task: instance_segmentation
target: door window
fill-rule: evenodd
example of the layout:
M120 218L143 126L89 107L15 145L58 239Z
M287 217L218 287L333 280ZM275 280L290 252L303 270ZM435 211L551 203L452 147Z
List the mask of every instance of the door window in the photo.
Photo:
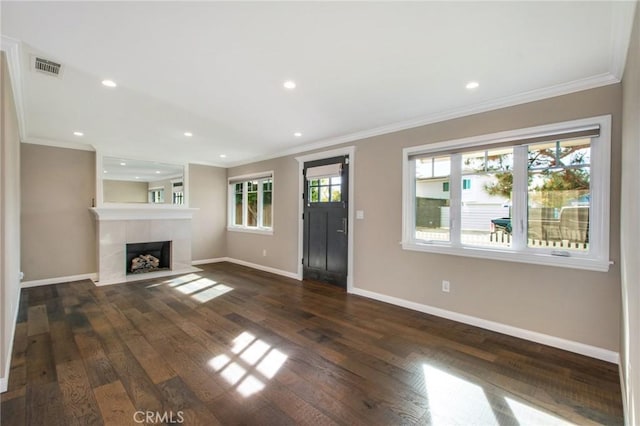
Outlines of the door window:
M330 178L312 179L308 181L309 188L308 189L308 203L342 202L342 177L332 177Z

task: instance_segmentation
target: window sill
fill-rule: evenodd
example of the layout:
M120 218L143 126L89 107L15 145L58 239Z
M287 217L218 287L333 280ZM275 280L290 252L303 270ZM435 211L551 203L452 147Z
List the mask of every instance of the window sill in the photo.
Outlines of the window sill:
M407 250L476 258L533 264L537 265L561 267L602 272L607 272L611 263L608 259L598 259L574 256L565 257L563 256L556 256L545 253L529 253L483 248L477 248L468 246L462 247L453 247L446 245L435 243L421 243L414 241L402 241L402 249Z
M260 234L265 235L273 235L273 229L271 228L252 228L246 227L228 226L227 231L246 233Z

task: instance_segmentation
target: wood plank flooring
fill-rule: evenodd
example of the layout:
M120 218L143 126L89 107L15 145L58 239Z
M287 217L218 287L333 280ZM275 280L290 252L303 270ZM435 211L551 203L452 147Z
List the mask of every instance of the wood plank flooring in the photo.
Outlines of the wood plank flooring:
M192 425L232 425L343 424L347 425L480 424L518 425L581 424L623 425L619 378L616 365L413 311L351 295L335 287L315 282L300 282L226 263L204 265L202 273L102 287L83 281L22 290L8 390L1 397L1 425L121 425L182 423Z

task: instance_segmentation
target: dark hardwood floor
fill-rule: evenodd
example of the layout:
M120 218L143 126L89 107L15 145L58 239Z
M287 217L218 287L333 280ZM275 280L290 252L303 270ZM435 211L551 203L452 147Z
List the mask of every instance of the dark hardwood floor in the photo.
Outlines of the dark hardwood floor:
M623 424L618 366L504 335L355 296L331 286L313 282L300 282L230 264L203 265L204 272L184 276L102 287L83 281L22 290L8 391L1 396L1 425L126 425L183 422L190 425L241 424L343 424L354 425L463 424L537 425L560 424Z

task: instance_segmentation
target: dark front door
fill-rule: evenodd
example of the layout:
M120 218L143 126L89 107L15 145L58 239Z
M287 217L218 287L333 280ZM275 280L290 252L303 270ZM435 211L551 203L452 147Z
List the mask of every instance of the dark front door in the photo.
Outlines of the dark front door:
M342 156L304 163L305 186L304 197L304 238L303 261L303 277L323 281L346 288L347 276L348 246L348 234L349 230L348 215L348 174L349 163L348 156Z

